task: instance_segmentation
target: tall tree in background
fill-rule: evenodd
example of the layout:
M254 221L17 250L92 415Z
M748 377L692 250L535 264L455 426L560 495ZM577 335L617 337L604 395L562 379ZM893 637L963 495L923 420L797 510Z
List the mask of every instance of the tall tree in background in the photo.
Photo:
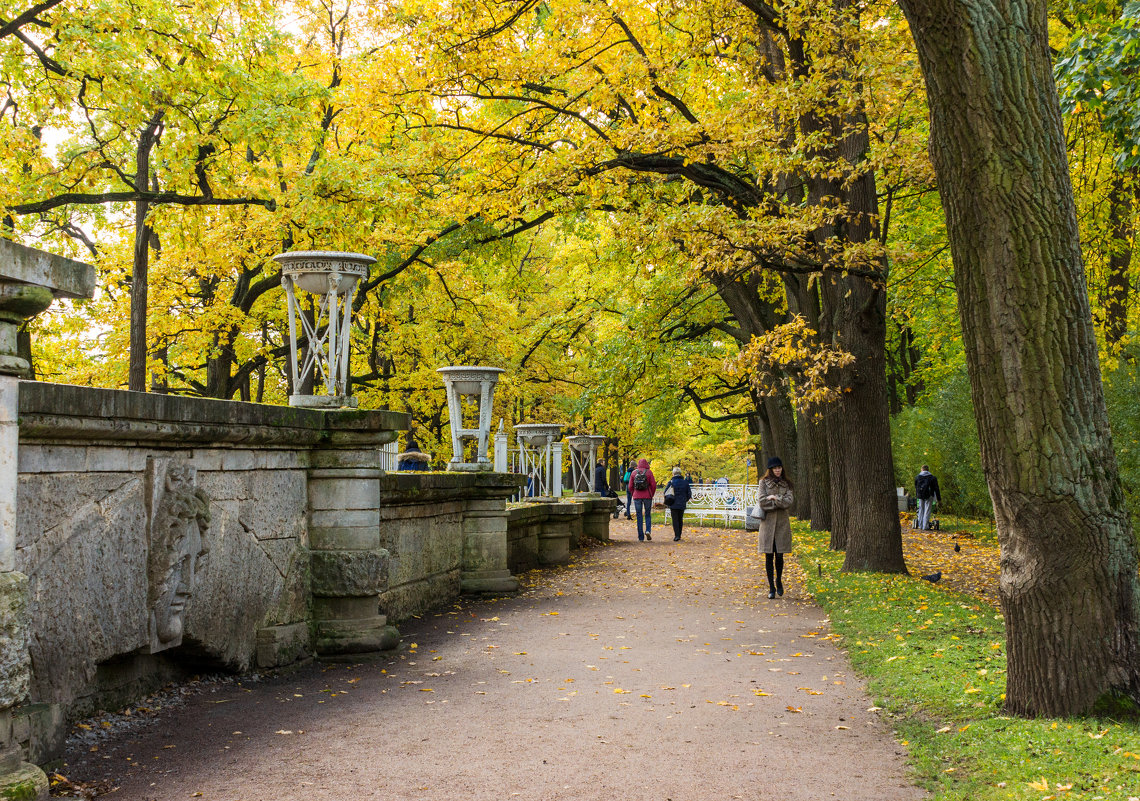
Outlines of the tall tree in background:
M932 154L947 220L983 464L994 506L1002 555L1000 590L1007 628L1008 663L1007 708L1019 714L1064 715L1085 712L1105 692L1117 689L1140 701L1140 582L1137 575L1137 554L1119 478L1107 420L1047 32L1047 4L1039 0L900 0L917 43L930 105Z

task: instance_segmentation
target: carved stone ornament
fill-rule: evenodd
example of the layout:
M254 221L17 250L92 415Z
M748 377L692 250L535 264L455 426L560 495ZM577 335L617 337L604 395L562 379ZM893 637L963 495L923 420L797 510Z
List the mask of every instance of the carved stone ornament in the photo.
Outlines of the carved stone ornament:
M197 574L204 565L209 549L207 537L210 523L210 498L196 486L196 469L185 460L176 458L148 457L145 486L148 556L148 596L150 652L154 653L181 645L185 611L193 593Z

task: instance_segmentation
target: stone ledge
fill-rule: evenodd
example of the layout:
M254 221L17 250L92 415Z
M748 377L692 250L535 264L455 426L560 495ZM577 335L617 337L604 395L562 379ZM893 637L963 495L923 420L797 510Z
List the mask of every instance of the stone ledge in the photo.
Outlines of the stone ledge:
M379 479L379 499L381 506L389 506L434 503L474 498L480 499L509 497L525 484L525 476L506 473L483 472L478 473L438 472L425 473L417 472L390 472Z
M6 240L0 240L0 279L48 287L55 297L78 298L92 298L96 285L95 268L90 265Z
M177 443L234 443L304 447L322 445L381 444L411 424L407 414L383 410L328 411L232 401L135 392L21 380L19 393L20 439L47 440L96 440L163 441Z

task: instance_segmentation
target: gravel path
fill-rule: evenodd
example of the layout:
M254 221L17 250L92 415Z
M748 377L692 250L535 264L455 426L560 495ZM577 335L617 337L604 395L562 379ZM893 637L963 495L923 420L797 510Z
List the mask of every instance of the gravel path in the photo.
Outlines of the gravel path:
M251 801L386 799L677 801L736 799L908 801L926 796L908 781L904 754L831 637L822 611L802 599L793 569L784 598L768 601L752 534L692 527L678 544L659 526L653 542L639 543L629 521L612 527L613 543L579 550L571 566L526 574L524 591L514 598L463 601L434 615L405 622L400 652L354 662L317 662L280 675L215 685L143 726L114 734L98 743L75 738L61 774L120 799Z

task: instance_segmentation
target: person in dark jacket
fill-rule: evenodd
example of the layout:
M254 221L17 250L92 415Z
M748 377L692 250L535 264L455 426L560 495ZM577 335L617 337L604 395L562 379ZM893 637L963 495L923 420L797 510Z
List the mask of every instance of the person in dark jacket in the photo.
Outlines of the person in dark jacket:
M690 483L682 474L680 468L675 467L672 472L672 477L664 490L666 506L670 509L675 542L681 540L683 517L687 504L691 498L691 490Z
M406 441L406 451L397 455L397 471L427 471L430 461L430 456L422 452L414 436L409 434Z
M607 475L607 467L605 459L599 459L596 465L594 473L594 492L600 493L603 497L607 497L611 494L608 486Z
M932 506L940 501L940 493L937 478L929 470L929 466L924 464L920 472L915 478L915 490L917 501L917 514L916 527L921 530L927 529L930 524L930 517Z

